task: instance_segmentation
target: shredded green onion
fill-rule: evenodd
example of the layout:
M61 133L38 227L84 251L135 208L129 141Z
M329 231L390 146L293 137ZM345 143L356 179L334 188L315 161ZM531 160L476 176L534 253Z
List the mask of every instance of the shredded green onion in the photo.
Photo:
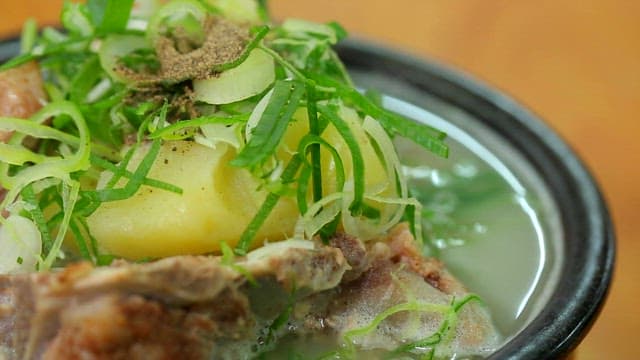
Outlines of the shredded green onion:
M253 30L254 36L252 40L246 45L243 51L239 57L231 62L219 65L213 67L213 71L221 72L235 67L244 62L255 48L263 48L259 45L264 38L269 32L270 28L265 25L263 26L259 26Z
M125 30L129 19L134 0L87 0L87 7L91 17L92 22L95 24L97 31L101 33L118 32Z
M181 138L179 133L191 128L195 128L209 124L215 124L232 125L241 122L246 122L250 116L246 114L239 114L241 115L223 116L206 116L193 119L181 121L157 130L150 134L150 138L155 139L161 138L166 139L170 139Z
M69 1L64 2L61 17L61 21L64 27L70 32L75 35L82 36L89 36L93 34L94 30L94 24L92 23L88 9L83 4L73 3Z
M1 204L4 209L19 209L18 203L23 202L29 215L43 235L47 255L40 266L44 269L51 267L60 254L61 239L68 230L73 234L81 256L96 263L108 263L113 257L98 253L100 239L94 239L85 219L103 203L123 200L133 196L145 185L182 195L183 189L148 175L164 142L178 140L194 141L213 147L221 141L231 141L238 152L231 165L248 169L266 193L265 199L243 233L234 251L240 255L247 252L264 222L270 215L281 197L295 196L300 214L296 236L312 238L319 234L326 240L340 226L367 239L366 233L385 233L415 207L411 218L416 236L421 239L419 202L410 197L391 138L395 135L405 136L441 156L448 154L443 132L410 121L382 107L380 98L358 92L332 46L347 35L337 23L317 24L300 20L289 20L280 25L268 25L265 1L258 1L255 8L265 22L250 29L251 37L235 60L211 67L211 73L224 72L245 62L253 50L260 49L274 59L276 81L258 95L227 105L200 104L192 97L193 79L170 79L149 84L128 79L116 69L123 66L132 72L163 71L154 47L159 35L178 41L185 37L196 45L203 34L206 17L223 15L228 3L193 0L173 0L152 9L149 14L131 16L134 0L89 0L85 3L65 3L61 17L64 31L46 27L39 36L34 21L28 21L23 28L22 54L0 66L4 70L34 59L40 60L51 102L29 119L0 118L0 131L14 132L8 144L0 144L0 184L9 191ZM367 170L360 141L370 141L386 174L386 183L366 185ZM300 134L292 147L287 132L305 110L310 134ZM334 127L346 148L338 149L322 135L327 126ZM322 155L327 154L334 180L326 184ZM145 153L137 166L131 166L132 157L144 149ZM27 136L39 140L36 150L25 145ZM55 207L60 212L46 218L44 208ZM111 176L99 189L93 184L102 176ZM122 157L119 151L134 138L134 143ZM148 19L146 29L136 22ZM342 112L346 109L354 113L353 119ZM52 229L57 229L55 240L50 238ZM229 248L222 246L222 252L229 256ZM347 174L345 161L352 167Z
M269 102L257 125L253 130L251 139L232 162L230 163L235 166L251 168L261 163L274 152L283 136L294 113L297 109L304 92L304 88L302 84L294 81L277 81L274 86L274 90Z
M365 184L365 167L363 157L359 145L347 123L340 117L334 109L326 105L319 105L318 108L319 113L330 121L341 135L348 147L351 153L352 164L353 168L353 193L354 191L353 201L348 209L355 214L360 214L362 210Z
M227 243L223 241L220 245L222 255L221 259L221 263L229 267L233 270L242 275L243 275L252 286L257 286L257 282L251 273L247 269L236 263L235 255L232 249Z
M240 239L235 249L236 253L241 256L246 255L257 233L264 222L278 202L280 198L279 194L271 192L267 196L265 200L258 211L242 234ZM298 155L294 155L283 172L281 178L284 183L292 182L298 172L303 161Z
M41 265L40 270L50 270L55 260L58 258L60 250L70 222L75 204L78 199L78 196L80 188L80 183L71 180L70 185L63 183L63 193L62 197L63 201L63 211L64 215L59 227L58 232L51 249Z
M44 215L42 209L39 205L36 196L36 194L33 188L33 184L30 184L24 188L22 192L22 196L24 200L27 204L26 209L28 211L37 227L40 232L43 245L48 252L47 246L48 248L52 242L51 235Z
M33 48L34 47L37 35L37 23L35 19L31 18L26 20L23 26L21 36L21 43L20 54L26 54L30 53Z
M16 131L8 144L16 146L27 136L55 139L61 141L69 140L67 136L57 130L41 125L46 119L63 114L70 116L77 128L79 135L76 153L64 158L50 157L50 161L43 161L32 166L25 168L15 175L9 175L10 163L0 162L0 182L2 186L9 190L3 202L1 207L4 208L17 197L20 192L28 185L37 181L51 177L59 178L70 184L69 174L88 169L90 165L89 161L91 146L88 129L85 120L73 103L67 102L50 103L32 117L31 121L9 118L0 118L0 129ZM4 146L1 150L8 150Z
M113 173L112 177L107 184L105 188L113 188L120 178L125 177L129 179L133 176L132 172L126 170L126 166L123 167L124 162L118 166L114 165L107 161L97 157L92 157L92 163ZM142 184L148 186L182 195L183 189L174 185L155 179L145 177L142 182Z
M371 322L371 323L363 327L347 331L343 336L347 345L350 346L354 346L354 338L366 335L374 330L385 320L396 313L408 311L417 312L425 312L441 314L447 314L450 309L450 306L438 304L418 302L419 301L411 301L413 302L401 303L393 306L385 310L376 316Z
M323 193L322 188L322 175L320 151L320 142L312 145L310 149L311 155L311 169L313 189L313 201L319 201L322 197ZM306 83L307 101L307 110L309 121L309 129L311 135L319 136L321 132L318 117L317 105L315 97L315 83L311 80Z
M306 154L308 149L312 149L312 146L317 145L324 146L327 151L329 151L335 163L336 181L336 191L342 191L345 183L345 173L343 161L336 149L320 136L310 133L304 137L300 142L298 150L298 154ZM298 183L298 205L301 213L305 214L307 210L306 201L306 184L308 180L308 176L306 179L301 176ZM304 168L309 170L309 177L316 164L312 163ZM314 202L319 202L322 198L316 200L314 196ZM315 185L316 179L313 179Z
M100 202L106 202L122 200L129 198L135 194L144 183L147 176L160 150L161 143L160 140L154 140L151 145L148 152L144 157L135 171L130 176L127 183L124 187L115 189L106 189L87 192L86 195Z

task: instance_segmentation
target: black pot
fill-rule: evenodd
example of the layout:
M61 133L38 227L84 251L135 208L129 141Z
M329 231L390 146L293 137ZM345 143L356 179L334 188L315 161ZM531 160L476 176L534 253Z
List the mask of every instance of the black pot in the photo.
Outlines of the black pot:
M519 153L542 180L556 207L562 229L561 246L564 255L561 261L561 269L546 303L525 327L511 337L490 359L551 359L566 356L585 336L602 307L611 282L615 252L615 241L610 216L596 184L582 162L560 137L533 114L506 96L466 75L430 61L420 60L392 50L358 41L347 41L339 46L339 53L361 86L382 88L384 92L420 105L420 98L436 99L439 103L466 113L494 136L500 138L511 150ZM0 42L0 64L16 54L20 47L17 40Z
M615 255L615 242L612 222L608 210L597 185L583 163L562 139L542 121L521 105L501 93L462 73L433 62L415 58L390 49L358 41L348 41L339 46L339 54L355 77L358 85L376 87L393 96L413 102L419 106L429 106L430 102L419 99L435 99L446 106L462 111L509 146L511 151L518 152L540 177L555 204L563 234L560 238L563 254L559 275L546 303L538 313L522 330L515 334L488 359L553 359L567 356L579 343L589 330L602 307L611 282Z

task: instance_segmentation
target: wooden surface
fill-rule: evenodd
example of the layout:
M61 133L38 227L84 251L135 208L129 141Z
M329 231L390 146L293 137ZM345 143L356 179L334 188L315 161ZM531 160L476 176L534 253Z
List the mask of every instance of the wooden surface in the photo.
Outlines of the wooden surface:
M640 0L403 0L326 0L322 1L272 0L273 13L278 18L293 16L323 21L338 20L353 34L376 40L421 56L429 56L458 67L500 88L525 104L540 115L572 145L587 163L600 183L609 202L616 226L619 246L615 280L609 299L598 321L577 351L576 359L634 359L640 357L640 347L633 339L640 329L640 307L635 303L640 296L640 180L640 66ZM55 23L61 0L3 0L0 15L0 36L14 34L28 15L45 23Z

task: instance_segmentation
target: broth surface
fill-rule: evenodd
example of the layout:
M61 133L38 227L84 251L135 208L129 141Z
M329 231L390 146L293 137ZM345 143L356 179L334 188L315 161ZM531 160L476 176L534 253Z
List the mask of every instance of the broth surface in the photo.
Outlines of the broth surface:
M440 111L439 115L394 98L385 98L387 107L412 118L425 122L446 132L451 150L449 159L438 158L406 140L400 139L397 144L411 186L426 211L424 226L428 234L427 252L443 260L451 272L473 292L477 293L489 307L495 323L506 339L515 335L534 317L544 304L553 288L560 268L562 231L555 205L538 176L517 153L467 114L458 110L446 109L446 105L435 99L429 99L432 106Z
M430 99L430 105L441 111L448 111L446 120L436 114L392 97L385 97L386 107L411 118L430 124L446 132L451 151L449 159L441 159L405 139L397 139L396 144L414 196L424 205L424 227L427 243L425 253L442 259L448 268L470 291L479 295L488 307L496 325L506 340L515 335L534 317L544 304L555 285L561 257L558 238L562 236L555 206L541 182L519 155L464 113L450 110L436 99ZM313 358L332 350L338 343L338 339L322 335L317 341L300 340L290 337L282 340L275 351L267 355L268 359L296 356L300 358ZM362 358L374 358L370 352Z

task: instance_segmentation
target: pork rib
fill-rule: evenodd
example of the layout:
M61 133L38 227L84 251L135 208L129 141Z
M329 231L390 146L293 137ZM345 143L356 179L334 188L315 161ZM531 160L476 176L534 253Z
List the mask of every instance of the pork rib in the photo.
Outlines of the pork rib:
M297 337L301 344L319 334L335 339L337 346L353 330L368 326L378 315L395 306L411 302L446 307L469 294L465 287L448 273L441 261L423 256L406 226L400 224L386 237L365 243L348 235L338 234L326 246L319 242L289 241L268 245L229 265L219 257L180 256L143 264L120 262L105 268L95 268L86 263L73 265L59 272L25 275L0 276L0 360L3 353L7 359L39 358L46 359L231 359L250 358L258 352L269 351L271 346L263 346L265 338ZM436 311L402 311L385 318L376 329L349 339L361 352L392 350L440 331L447 314ZM499 337L485 308L478 302L468 302L456 314L444 346L435 347L437 356L484 355L497 348ZM272 326L283 314L287 314L287 325L274 330Z
M37 358L50 359L183 359L234 358L239 346L225 346L237 342L243 346L255 342L257 329L270 319L257 319L246 293L254 286L247 282L247 278L222 262L219 257L181 256L144 264L119 263L107 268L95 268L86 263L69 266L61 272L24 275L0 276L0 359L3 355L9 359ZM242 263L247 272L254 275L258 287L277 285L285 294L295 282L296 288L309 294L337 286L348 266L340 250L326 246L318 246L310 249L286 247L267 256ZM276 315L281 309L273 309Z

